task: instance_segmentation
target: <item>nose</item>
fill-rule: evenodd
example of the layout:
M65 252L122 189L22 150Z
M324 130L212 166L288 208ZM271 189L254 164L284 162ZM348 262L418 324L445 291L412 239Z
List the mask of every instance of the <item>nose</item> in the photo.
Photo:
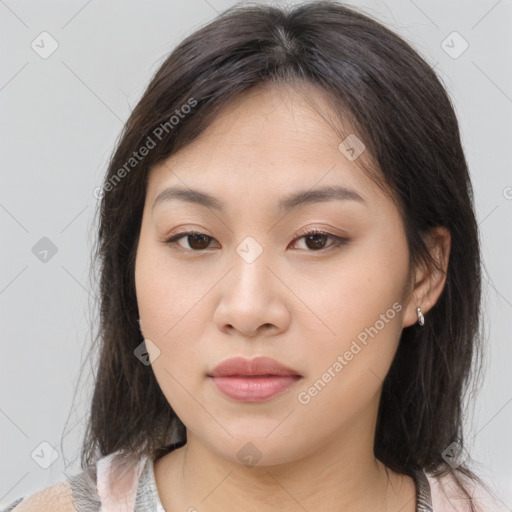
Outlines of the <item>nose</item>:
M219 296L214 314L214 321L218 329L229 335L237 332L246 337L253 338L263 334L272 335L282 332L288 328L290 321L290 313L287 302L292 295L283 283L286 279L279 278L273 264L264 250L255 259L245 257L244 253L239 249L232 259L231 269L219 285L218 290Z

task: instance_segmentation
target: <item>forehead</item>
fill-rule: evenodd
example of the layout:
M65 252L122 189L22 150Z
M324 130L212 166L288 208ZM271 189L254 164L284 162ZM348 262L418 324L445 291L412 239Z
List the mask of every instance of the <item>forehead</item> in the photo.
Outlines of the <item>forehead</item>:
M316 89L298 89L281 83L248 91L229 104L199 137L150 171L147 196L152 203L164 189L171 186L208 190L216 197L222 197L226 203L240 204L250 198L258 198L262 201L285 196L294 191L307 189L312 190L329 186L341 186L355 191L370 203L385 200L378 188L361 168L361 160L368 163L369 159L364 150L357 160L350 160L340 149L340 143L346 136L355 137L349 125L342 126L330 107L324 95Z

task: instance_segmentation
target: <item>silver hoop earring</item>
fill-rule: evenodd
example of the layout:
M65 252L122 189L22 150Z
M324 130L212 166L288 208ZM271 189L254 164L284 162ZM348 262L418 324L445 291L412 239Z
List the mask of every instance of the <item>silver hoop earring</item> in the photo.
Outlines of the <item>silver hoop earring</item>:
M420 326L424 326L424 317L421 311L421 308L419 307L417 307L417 310L418 322Z

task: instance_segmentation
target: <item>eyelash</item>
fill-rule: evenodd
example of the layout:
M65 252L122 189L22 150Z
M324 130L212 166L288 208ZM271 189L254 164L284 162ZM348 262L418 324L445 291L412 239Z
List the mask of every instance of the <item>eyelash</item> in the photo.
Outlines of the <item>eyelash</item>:
M316 229L312 229L311 231L299 232L294 240L294 242L311 235L315 235L317 234L326 236L334 242L326 248L315 250L306 250L306 252L326 252L332 249L338 248L348 243L349 239L341 237ZM195 249L186 249L179 246L177 242L181 239L191 235L202 235L212 239L214 238L201 232L192 230L176 234L164 241L164 244L171 246L171 245L176 246L177 250L185 252L192 252L199 253L204 252L208 249L193 250Z

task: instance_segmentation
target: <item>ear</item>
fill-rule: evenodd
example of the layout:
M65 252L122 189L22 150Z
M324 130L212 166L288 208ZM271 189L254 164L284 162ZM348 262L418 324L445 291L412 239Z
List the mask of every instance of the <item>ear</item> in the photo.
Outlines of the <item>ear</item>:
M430 230L425 238L425 242L429 250L431 257L435 260L437 268L430 265L423 265L413 271L414 281L412 289L409 293L403 317L403 327L407 327L415 324L418 320L417 311L417 307L420 307L422 313L425 317L425 322L428 322L427 312L434 306L442 292L445 283L451 246L451 235L447 228L443 226L438 226Z

